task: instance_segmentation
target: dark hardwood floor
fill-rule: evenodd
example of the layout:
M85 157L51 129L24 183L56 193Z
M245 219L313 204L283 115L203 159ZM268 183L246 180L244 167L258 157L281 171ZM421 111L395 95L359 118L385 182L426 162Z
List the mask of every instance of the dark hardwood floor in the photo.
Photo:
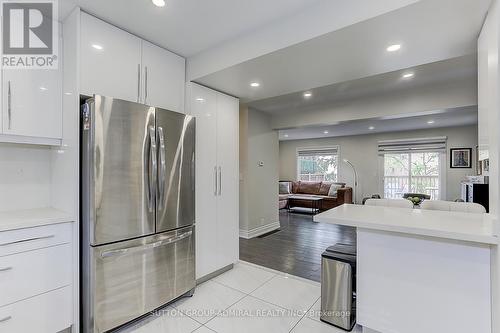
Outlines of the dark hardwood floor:
M320 281L321 267L321 254L328 247L337 243L355 244L356 240L355 228L313 222L311 215L292 213L280 210L280 227L279 231L248 240L240 237L240 259L249 262L311 280Z

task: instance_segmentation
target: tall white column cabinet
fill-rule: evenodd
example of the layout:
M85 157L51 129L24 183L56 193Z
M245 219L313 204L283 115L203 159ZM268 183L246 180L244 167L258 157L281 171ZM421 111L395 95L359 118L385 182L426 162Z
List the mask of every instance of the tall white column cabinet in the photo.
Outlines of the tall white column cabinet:
M87 95L98 94L168 109L174 111L184 113L185 65L185 59L173 53L152 44L86 13L81 13L81 41L80 45L81 53L81 93Z
M237 262L239 258L239 198L239 100L230 96L215 91L196 84L192 83L188 85L188 99L190 114L196 117L197 134L196 132L196 222L197 233L196 244L197 278L199 279Z

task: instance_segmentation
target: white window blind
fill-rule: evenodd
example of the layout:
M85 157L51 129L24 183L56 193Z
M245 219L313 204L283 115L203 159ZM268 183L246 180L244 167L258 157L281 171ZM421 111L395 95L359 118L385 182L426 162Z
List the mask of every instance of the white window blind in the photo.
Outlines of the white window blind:
M333 147L329 148L312 148L302 149L298 150L298 156L328 156L337 155L338 153L338 148L336 147Z
M386 140L378 142L378 151L380 154L391 153L404 153L424 151L427 152L446 152L446 147L447 137L434 137L430 138L405 139L399 140Z
M432 199L440 199L444 190L444 181L447 137L434 137L430 138L379 141L378 146L379 153L383 160L384 171L382 181L384 188L384 197L394 199L403 197L405 193L427 194Z

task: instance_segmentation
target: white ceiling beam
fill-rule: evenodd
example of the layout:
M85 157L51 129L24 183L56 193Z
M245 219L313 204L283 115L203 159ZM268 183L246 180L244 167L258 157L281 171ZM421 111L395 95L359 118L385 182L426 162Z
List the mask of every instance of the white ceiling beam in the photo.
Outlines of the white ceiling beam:
M415 3L421 0L379 0L375 1L369 0L323 0L312 5L310 9L302 11L295 15L261 28L244 36L239 36L220 45L209 49L187 59L187 81L194 81L199 78L286 47L290 46L348 26Z
M426 111L433 111L472 106L477 105L477 82L472 80L435 84L407 90L383 94L374 97L360 98L331 105L327 107L316 109L302 110L301 112L276 115L272 116L272 129L278 129L296 128L305 126L332 125L347 121L389 117L420 113Z

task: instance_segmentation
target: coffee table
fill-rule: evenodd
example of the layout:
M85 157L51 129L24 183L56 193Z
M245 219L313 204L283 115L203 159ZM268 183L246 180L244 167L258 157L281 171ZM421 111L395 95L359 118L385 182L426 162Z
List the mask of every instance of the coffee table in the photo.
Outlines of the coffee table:
M294 195L292 195L288 197L288 201L287 208L289 212L293 207L293 204L292 204L294 200L309 201L311 202L311 212L313 215L319 212L321 206L321 202L323 199L322 197L310 196Z

